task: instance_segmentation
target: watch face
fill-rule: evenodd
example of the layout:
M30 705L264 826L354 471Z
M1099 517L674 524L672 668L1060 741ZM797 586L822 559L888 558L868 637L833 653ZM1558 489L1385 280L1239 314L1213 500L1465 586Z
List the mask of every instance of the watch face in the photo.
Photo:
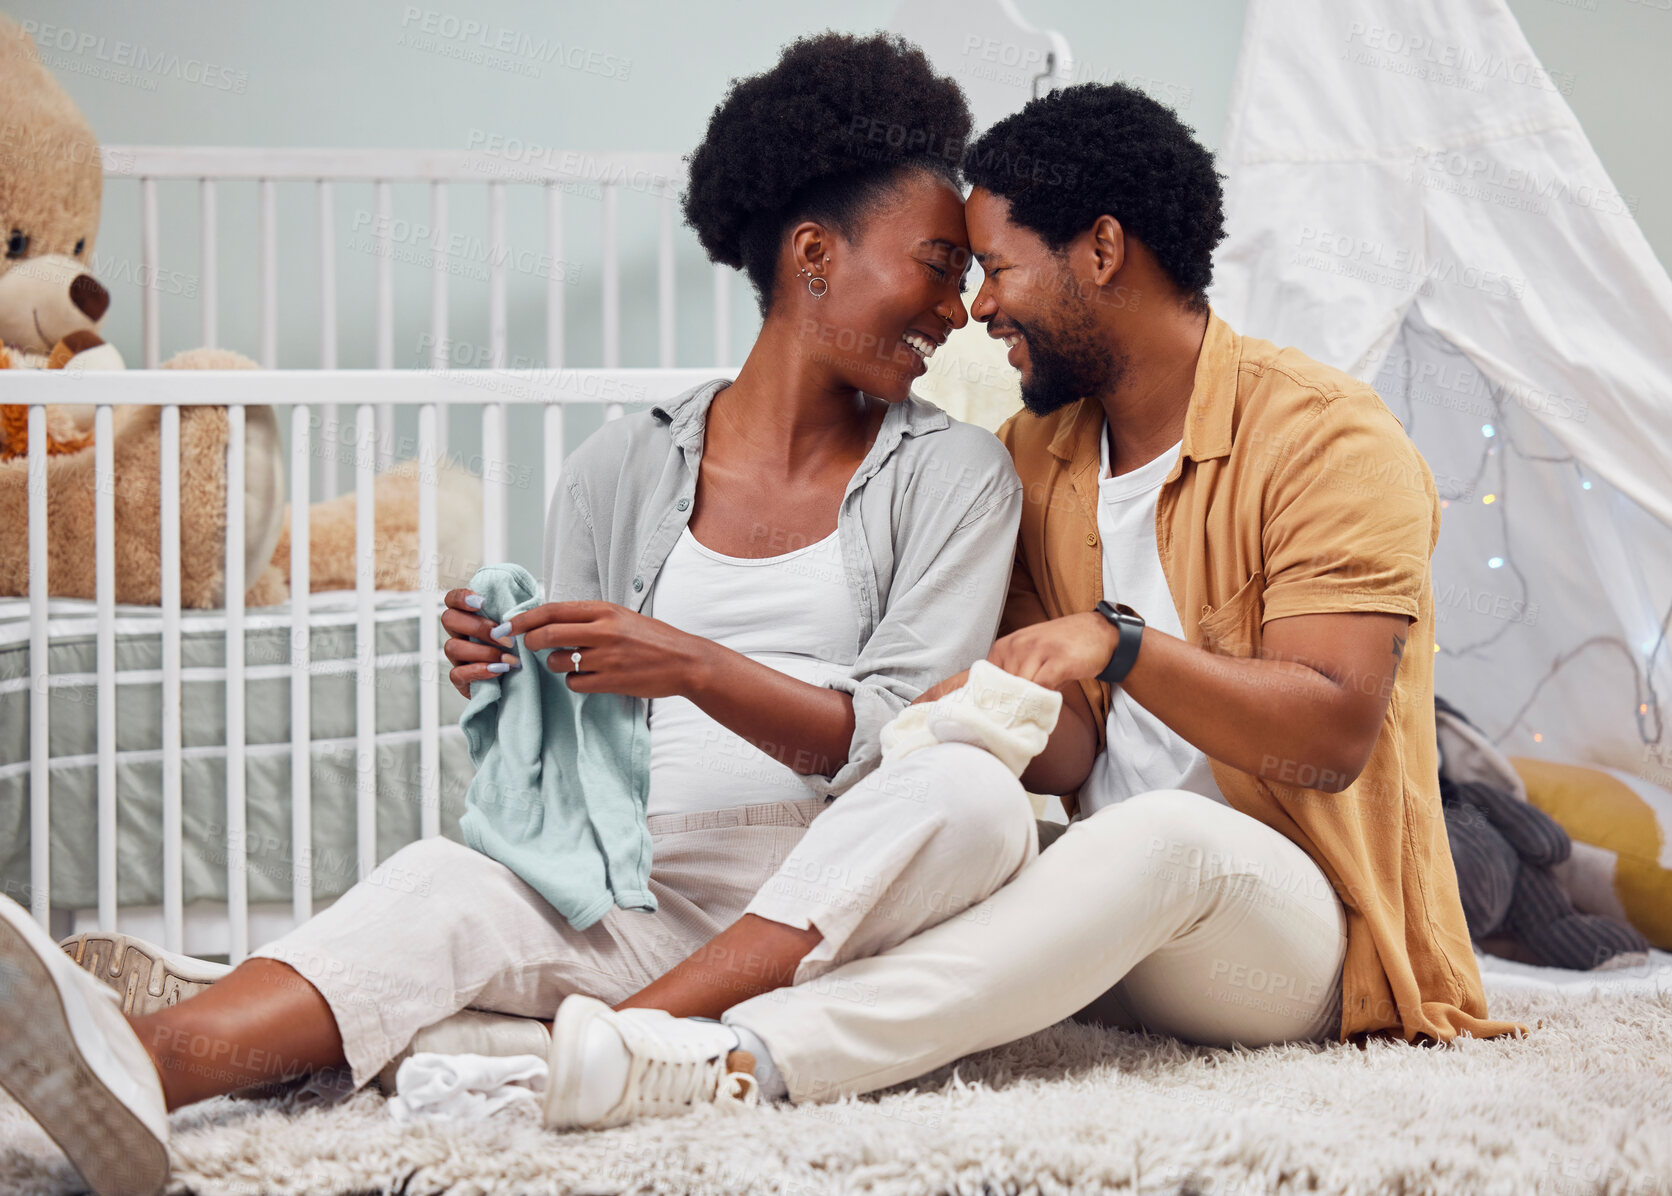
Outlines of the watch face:
M1134 621L1141 624L1143 619L1134 608L1126 604L1113 604L1103 600L1097 604L1097 611L1109 621L1118 624L1123 622Z

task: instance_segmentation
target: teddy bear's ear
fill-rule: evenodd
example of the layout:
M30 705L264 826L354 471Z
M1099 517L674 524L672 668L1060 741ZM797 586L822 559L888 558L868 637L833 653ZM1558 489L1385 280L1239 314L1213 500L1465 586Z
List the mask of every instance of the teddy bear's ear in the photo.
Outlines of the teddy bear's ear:
M12 147L7 173L20 179L33 175L53 180L66 196L63 217L90 229L98 224L98 199L102 186L102 163L97 139L88 121L54 75L41 62L33 38L15 21L0 13L0 107L6 127L26 129L31 135Z
M0 63L21 61L26 60L39 63L38 52L33 41L27 32L17 23L0 13Z

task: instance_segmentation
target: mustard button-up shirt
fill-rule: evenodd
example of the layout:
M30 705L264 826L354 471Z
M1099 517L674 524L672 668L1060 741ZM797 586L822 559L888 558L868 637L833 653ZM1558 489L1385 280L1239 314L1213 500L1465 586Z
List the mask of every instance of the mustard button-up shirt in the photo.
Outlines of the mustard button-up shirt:
M1412 621L1379 739L1360 777L1342 792L1325 792L1305 765L1274 763L1271 780L1212 761L1214 778L1230 805L1283 833L1306 851L1328 877L1346 909L1348 939L1343 978L1342 1037L1389 1030L1409 1039L1448 1040L1461 1032L1486 1037L1518 1030L1513 1023L1490 1020L1462 909L1440 805L1433 686L1434 618L1430 560L1440 527L1440 507L1431 471L1372 387L1294 351L1240 335L1210 312L1185 422L1181 455L1163 485L1157 505L1156 544L1186 640L1218 653L1257 656L1266 621L1303 614L1360 611L1404 614ZM999 430L1022 480L1025 503L1001 632L1092 609L1102 596L1102 563L1096 528L1102 406L1082 399L1046 417L1020 412ZM1110 687L1089 679L1080 683L1095 715L1102 750Z

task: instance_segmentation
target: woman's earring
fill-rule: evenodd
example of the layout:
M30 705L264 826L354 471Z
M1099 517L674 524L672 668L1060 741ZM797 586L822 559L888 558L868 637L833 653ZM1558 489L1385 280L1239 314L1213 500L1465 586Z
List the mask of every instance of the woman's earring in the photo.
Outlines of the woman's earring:
M803 276L807 278L807 286L810 294L816 299L822 298L828 291L829 287L828 280L822 276L814 275L804 267L798 271L798 276ZM816 288L815 283L819 284Z

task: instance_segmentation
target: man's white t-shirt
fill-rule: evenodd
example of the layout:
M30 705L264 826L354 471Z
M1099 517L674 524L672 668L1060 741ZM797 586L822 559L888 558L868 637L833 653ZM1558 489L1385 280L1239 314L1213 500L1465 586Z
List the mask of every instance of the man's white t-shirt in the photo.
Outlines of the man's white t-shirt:
M1182 637L1182 627L1159 559L1155 531L1159 491L1182 451L1182 442L1136 470L1111 478L1107 423L1100 434L1101 460L1097 522L1101 545L1104 599L1129 605L1145 618L1147 628ZM1135 795L1157 789L1185 789L1224 802L1204 755L1115 686L1106 727L1107 742L1078 798L1084 816Z

